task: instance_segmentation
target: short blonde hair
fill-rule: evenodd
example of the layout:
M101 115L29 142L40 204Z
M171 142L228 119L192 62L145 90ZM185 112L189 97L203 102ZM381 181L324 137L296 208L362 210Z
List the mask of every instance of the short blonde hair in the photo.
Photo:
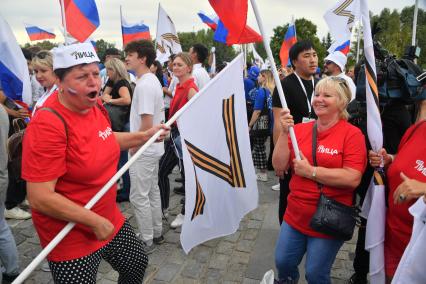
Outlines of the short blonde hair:
M53 70L53 57L51 52L47 50L42 50L38 52L37 52L32 59L32 65L35 66L35 65L40 66L44 66L49 68Z
M125 65L120 59L116 58L112 58L105 62L105 67L113 70L116 76L116 79L113 81L117 82L121 80L125 80L129 81L129 75L126 69Z
M335 76L331 76L320 80L316 86L315 91L316 93L322 91L328 92L333 89L338 95L338 104L340 111L339 118L347 120L350 116L347 111L347 107L351 99L351 92L349 88L348 84L345 79L340 77Z

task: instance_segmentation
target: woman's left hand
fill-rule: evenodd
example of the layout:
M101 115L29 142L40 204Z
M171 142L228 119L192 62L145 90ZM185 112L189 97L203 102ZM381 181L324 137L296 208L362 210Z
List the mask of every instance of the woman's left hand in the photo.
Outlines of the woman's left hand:
M102 95L102 99L105 103L109 103L111 101L112 97L112 96L108 94L104 94Z
M300 150L299 154L300 153L301 160L293 159L293 165L296 175L307 178L311 178L313 170L313 167L306 158Z
M426 195L426 183L424 183L417 181L418 180L408 178L402 171L400 175L403 181L397 188L394 193L393 195L395 204L399 204L422 196Z

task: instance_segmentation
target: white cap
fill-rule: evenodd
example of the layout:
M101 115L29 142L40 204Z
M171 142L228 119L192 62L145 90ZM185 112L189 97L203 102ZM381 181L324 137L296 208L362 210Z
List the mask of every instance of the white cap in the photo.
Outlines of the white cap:
M330 61L334 62L337 66L339 66L342 72L345 70L345 66L347 62L347 58L342 52L338 51L334 51L334 52L328 55L324 60L325 61Z
M87 64L100 61L92 44L90 43L75 43L77 44L66 45L62 46L52 49L53 59L53 70L72 67L78 65L83 64Z

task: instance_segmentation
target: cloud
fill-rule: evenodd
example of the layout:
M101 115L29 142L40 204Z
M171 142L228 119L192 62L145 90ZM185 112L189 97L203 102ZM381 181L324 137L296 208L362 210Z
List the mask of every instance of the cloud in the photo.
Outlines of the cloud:
M11 26L20 44L30 41L23 26L24 22L47 28L54 28L58 42L64 41L61 32L61 17L59 0L1 0L0 5L1 14ZM123 14L129 22L138 22L142 20L150 27L151 35L155 35L158 6L158 1L148 0L96 0L101 20L101 25L93 35L93 39L103 39L109 42L113 42L121 48L120 5L122 5ZM272 31L275 26L287 24L291 20L292 14L296 18L304 17L317 25L319 38L326 35L327 27L322 17L326 10L332 7L336 1L332 0L313 1L309 0L256 0L263 20L265 29L268 37L272 36ZM198 18L197 13L201 10L209 14L214 13L207 0L162 0L161 4L174 22L177 30L182 32L195 31L206 28ZM415 4L413 0L401 0L399 1L386 1L386 8L400 10L404 7ZM378 14L384 8L382 0L369 0L370 9L374 14ZM249 3L248 24L258 30L257 24L250 4ZM419 3L419 7L425 9L426 3Z

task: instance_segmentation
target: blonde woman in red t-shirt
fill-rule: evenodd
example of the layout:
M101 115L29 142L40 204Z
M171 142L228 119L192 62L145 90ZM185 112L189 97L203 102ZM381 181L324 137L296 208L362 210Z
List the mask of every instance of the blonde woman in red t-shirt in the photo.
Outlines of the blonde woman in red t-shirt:
M98 95L101 87L98 64L99 60L91 43L81 43L61 47L52 50L53 58L53 68L58 78L58 91L50 96L43 105L51 110L39 109L26 130L23 146L22 178L27 181L27 192L32 211L34 226L39 236L42 247L46 247L69 221L77 224L60 243L47 256L54 283L95 283L97 271L101 260L105 259L119 274L118 283L142 283L147 261L142 242L136 235L116 204L116 184L89 210L83 207L109 180L116 173L120 150L141 146L160 129L166 130L158 140L162 140L167 134L167 127L160 125L144 131L129 133L113 132L106 111L102 106ZM152 54L156 53L152 46Z
M416 201L419 197L424 196L426 202L426 146L425 142L426 136L426 100L419 102L419 116L416 124L410 127L406 132L400 142L396 155L388 154L386 150L382 149L377 153L369 150L369 159L371 167L379 167L382 161L386 170L387 182L389 191L388 198L388 209L386 213L385 240L384 244L385 270L387 281L390 284L400 261L411 237L413 226L413 216L408 210ZM413 269L412 276L416 274Z
M293 148L288 133L289 127L293 126L294 122L289 110L284 108L281 113L280 122L283 130L276 143L273 155L273 164L276 171L282 175L289 170L293 172L288 199L288 203L277 244L275 253L278 276L281 281L292 279L296 283L299 278L298 266L306 252L306 278L309 283L330 283L330 271L337 253L344 241L316 231L309 226L310 222L317 208L317 204L320 196L319 183L323 185L322 189L324 195L348 206L353 205L353 192L359 183L366 165L366 153L365 140L361 131L347 122L348 115L346 108L352 96L345 80L337 77L329 77L320 81L316 87L312 105L318 119L316 123L317 131L317 138L316 155L317 165L313 166L312 143L312 133L314 125L314 121L297 124L294 128L300 151L301 160L295 159Z

